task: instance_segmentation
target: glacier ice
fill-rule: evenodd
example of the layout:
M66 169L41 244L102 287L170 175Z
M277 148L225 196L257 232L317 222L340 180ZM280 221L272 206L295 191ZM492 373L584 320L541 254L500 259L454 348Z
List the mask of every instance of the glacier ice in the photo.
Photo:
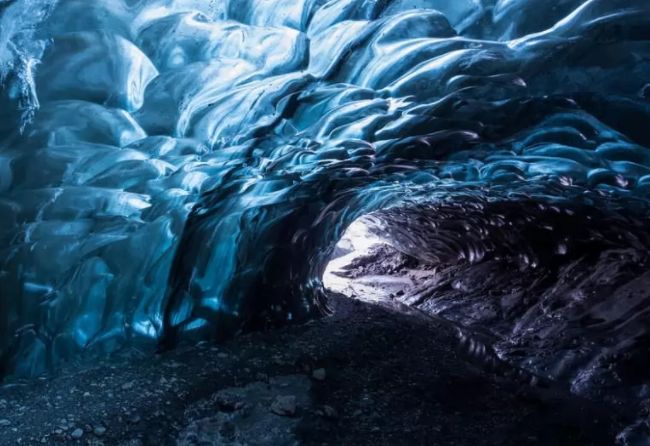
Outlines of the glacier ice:
M241 330L298 321L327 311L321 280L333 247L350 222L378 210L400 249L431 263L458 259L477 265L485 258L512 257L529 270L561 262L567 275L573 274L552 252L561 243L569 253L618 248L640 265L647 246L650 182L650 102L650 7L645 0L555 0L480 0L96 0L3 0L0 9L0 373L36 376L78 355L110 352L134 343L173 345L176 340L226 336ZM573 304L559 312L542 293L539 301L527 301L512 312L513 333L498 325L504 355L515 359L519 340L554 359L527 365L539 372L551 363L558 377L567 370L577 390L605 378L593 365L608 355L625 354L635 338L647 335L644 298L623 305L617 296L589 305ZM596 347L582 357L565 344L553 350L533 335L567 339L567 326L597 319L605 322L582 327L593 332Z

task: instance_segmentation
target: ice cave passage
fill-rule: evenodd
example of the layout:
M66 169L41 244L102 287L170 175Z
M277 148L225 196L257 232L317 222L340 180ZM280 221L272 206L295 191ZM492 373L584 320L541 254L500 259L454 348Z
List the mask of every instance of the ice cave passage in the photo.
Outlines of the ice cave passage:
M180 342L231 337L241 332L302 322L328 313L327 289L358 297L388 299L485 335L501 360L569 387L577 394L637 403L650 400L650 205L650 7L647 0L101 0L0 0L0 375L8 378L40 376L76 358L102 356L136 344L171 349Z

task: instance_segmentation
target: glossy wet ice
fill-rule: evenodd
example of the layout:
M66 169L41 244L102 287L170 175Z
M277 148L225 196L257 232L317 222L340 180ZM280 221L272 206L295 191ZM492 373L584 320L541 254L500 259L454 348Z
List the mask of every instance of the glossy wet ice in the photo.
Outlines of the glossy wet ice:
M581 392L620 384L626 397L645 399L647 376L629 370L645 370L647 295L640 284L628 293L625 283L645 283L650 152L649 10L645 0L392 0L275 0L269 1L127 0L18 0L0 2L0 310L0 353L6 374L37 375L82 352L107 352L137 341L173 345L177 339L231 335L239 330L302 320L323 312L322 277L334 246L347 226L360 216L382 209L391 229L399 249L426 262L460 266L469 276L455 278L460 302L472 294L471 276L462 266L496 265L498 281L486 283L500 296L498 312L490 302L475 307L470 322L453 305L420 296L417 303L497 333L524 356L516 361L565 379ZM567 282L593 273L588 286ZM524 277L533 281L511 286L506 282ZM608 366L627 363L624 373Z

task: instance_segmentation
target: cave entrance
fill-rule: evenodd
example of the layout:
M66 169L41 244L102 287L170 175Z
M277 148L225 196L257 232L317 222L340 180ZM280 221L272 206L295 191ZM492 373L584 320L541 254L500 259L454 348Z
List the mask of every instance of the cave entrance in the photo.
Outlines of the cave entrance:
M346 230L336 245L323 275L323 283L326 289L353 298L373 302L389 300L406 296L420 281L422 275L426 273L420 263L414 258L398 250L392 240L390 228L382 219L380 213L363 215L353 222Z

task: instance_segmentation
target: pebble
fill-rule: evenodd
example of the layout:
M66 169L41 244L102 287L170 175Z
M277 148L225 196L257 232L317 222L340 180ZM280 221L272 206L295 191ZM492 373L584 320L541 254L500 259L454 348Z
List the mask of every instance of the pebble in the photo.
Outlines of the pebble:
M102 426L97 426L93 429L93 433L97 436L101 436L100 437L104 435L106 431L106 428Z
M0 419L0 427L5 427L11 425L11 422L9 420L5 419Z
M221 393L216 396L215 401L220 411L225 412L231 412L242 409L245 405L243 402L238 400L238 397L231 395L227 393Z
M135 424L139 423L141 421L141 417L137 414L130 414L127 419L130 423Z
M77 428L71 433L71 437L75 439L80 439L83 435L84 433L82 429L81 428Z
M326 370L323 368L318 368L320 369L315 369L312 373L312 378L319 381L323 381L326 379L327 373L326 375Z
M296 411L296 397L292 395L285 396L278 396L272 404L271 407L271 412L283 416L293 416Z
M325 418L334 419L338 417L338 413L336 409L331 406L325 404L322 408L317 411L317 414L324 417Z

